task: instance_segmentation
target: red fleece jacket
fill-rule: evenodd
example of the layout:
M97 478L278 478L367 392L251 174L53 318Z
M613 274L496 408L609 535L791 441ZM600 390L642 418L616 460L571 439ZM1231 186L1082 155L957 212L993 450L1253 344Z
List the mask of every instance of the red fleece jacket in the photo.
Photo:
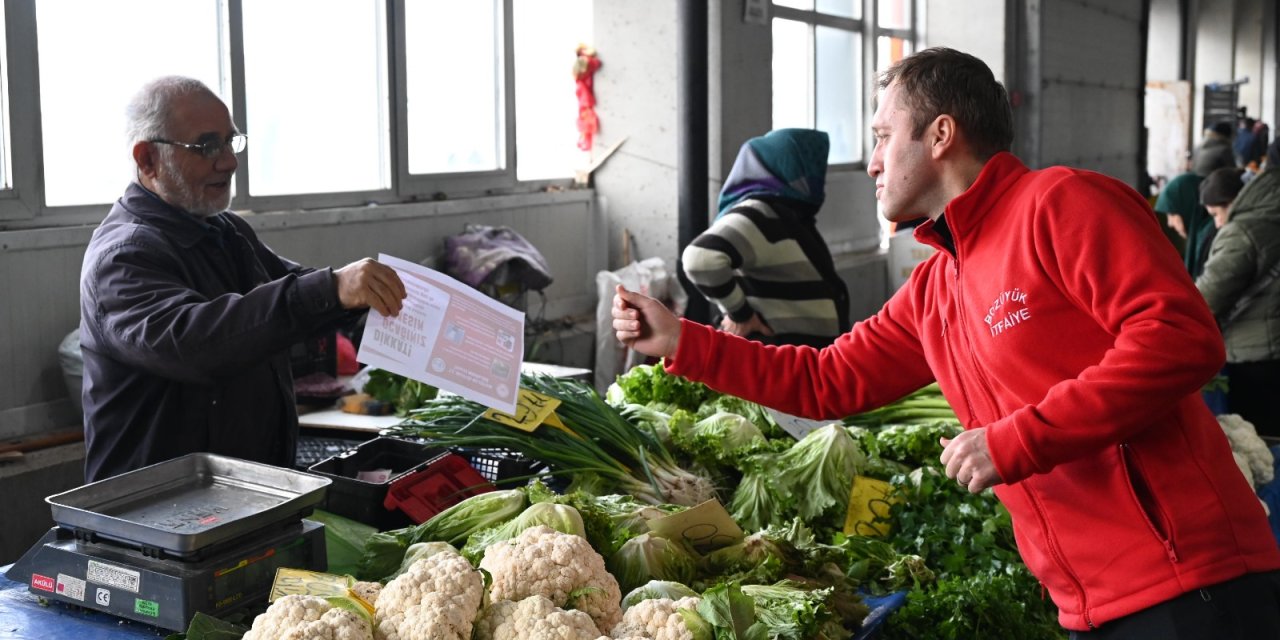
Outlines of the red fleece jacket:
M973 186L947 206L944 218L954 238L954 254L931 221L916 229L917 239L940 248L878 312L826 348L766 347L684 320L677 353L667 369L726 392L805 417L835 419L884 405L936 379L966 428L986 427L991 456L1004 482L994 491L1011 513L1020 553L1059 606L1062 626L1084 631L1192 590L1249 573L1280 568L1280 555L1260 504L1232 460L1228 442L1199 393L1224 362L1224 346L1211 314L1145 201L1125 184L1093 172L1059 168L1031 172L1010 153L992 157Z

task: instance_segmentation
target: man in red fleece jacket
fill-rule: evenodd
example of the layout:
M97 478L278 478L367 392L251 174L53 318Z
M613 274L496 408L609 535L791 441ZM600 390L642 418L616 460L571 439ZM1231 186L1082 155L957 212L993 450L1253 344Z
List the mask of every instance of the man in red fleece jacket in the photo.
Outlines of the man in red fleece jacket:
M1130 187L1098 173L1059 167L1032 172L1008 152L1013 138L1012 113L1006 92L980 59L942 47L912 55L884 72L872 128L877 143L868 166L885 218L896 222L928 217L915 236L938 249L876 315L858 324L829 347L763 346L674 316L655 300L618 288L612 323L619 340L644 353L667 358L666 370L792 414L831 420L885 405L936 379L967 430L952 440L943 440L945 473L975 493L990 487L1011 513L1021 555L1058 605L1061 624L1079 638L1280 639L1280 554L1259 502L1232 460L1228 442L1199 392L1224 363L1224 345L1212 317L1146 202Z

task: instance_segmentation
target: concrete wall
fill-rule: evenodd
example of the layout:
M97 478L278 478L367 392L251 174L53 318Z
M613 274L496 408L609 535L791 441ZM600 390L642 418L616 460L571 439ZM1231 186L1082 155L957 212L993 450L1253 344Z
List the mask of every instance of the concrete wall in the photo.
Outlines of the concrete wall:
M1275 80L1265 75L1263 66L1264 2L1244 1L1236 3L1234 45L1235 45L1234 78L1238 80L1248 78L1248 82L1239 86L1238 105L1247 108L1247 114L1258 119L1263 112L1263 93L1266 86Z
M674 269L677 252L677 208L676 41L675 1L665 0L638 3L625 0L598 0L594 7L594 35L603 65L593 80L601 129L598 142L604 146L626 137L626 143L595 173L594 180L603 219L607 221L609 269L625 266L624 235L629 232L634 240L628 255L631 260L660 256Z
M0 567L14 562L46 531L53 526L50 508L44 501L45 497L83 485L84 450L81 444L69 444L32 452L24 456L21 460L0 465L0 487L3 487L5 516L0 521Z
M967 0L961 3L950 0L927 0L923 33L925 47L945 46L969 53L984 61L991 69L997 80L1007 84L1009 80L1006 65L1006 52L1010 42L1006 12L1007 0Z
M1280 69L1277 65L1277 32L1280 15L1276 2L1266 2L1263 6L1263 15L1260 21L1263 26L1262 49L1262 93L1260 117L1270 124L1274 136L1280 120L1280 110L1277 105L1277 86L1280 82Z
M1141 114L1146 70L1141 64L1143 2L1139 0L1094 3L1077 0L1030 0L1010 3L1003 0L957 3L946 0L931 0L927 6L925 36L926 46L949 46L971 53L986 62L1008 89L1014 105L1016 129L1014 152L1032 168L1061 164L1101 171L1136 186L1139 173Z
M1236 0L1199 0L1199 10L1193 18L1195 22L1195 61L1192 82L1192 145L1198 145L1203 138L1203 107L1204 85L1212 83L1227 83L1235 81L1234 56L1234 33Z
M1183 39L1183 18L1180 7L1181 0L1150 0L1149 29L1151 36L1149 40L1146 74L1147 81L1170 81L1183 79L1182 58L1184 46Z
M1039 58L1041 83L1036 98L1041 119L1038 166L1068 165L1106 173L1133 186L1138 184L1143 101L1145 93L1145 66L1141 64L1142 49L1143 1L1131 0L1095 4L1073 0L1047 0L1042 3L1042 48Z

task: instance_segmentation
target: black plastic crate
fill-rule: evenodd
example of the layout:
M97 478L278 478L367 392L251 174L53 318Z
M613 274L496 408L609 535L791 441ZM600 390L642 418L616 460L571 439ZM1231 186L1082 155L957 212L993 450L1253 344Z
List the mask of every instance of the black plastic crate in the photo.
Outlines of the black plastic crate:
M510 488L526 484L531 476L538 476L551 488L559 490L563 488L561 482L554 476L548 475L549 466L543 462L528 458L518 452L497 448L458 448L453 451L461 456L487 480L502 488Z
M364 437L354 438L347 438L328 435L319 436L315 435L309 435L305 433L299 436L295 458L295 468L303 471L320 462L348 451L367 441L368 436L360 434Z
M313 465L308 470L313 473L330 478L332 482L328 489L322 509L384 530L406 527L415 524L402 511L385 509L383 503L391 484L402 477L422 469L447 450L422 443L387 437L379 437L360 444L354 448ZM358 472L387 468L393 472L385 482L375 483L356 479Z

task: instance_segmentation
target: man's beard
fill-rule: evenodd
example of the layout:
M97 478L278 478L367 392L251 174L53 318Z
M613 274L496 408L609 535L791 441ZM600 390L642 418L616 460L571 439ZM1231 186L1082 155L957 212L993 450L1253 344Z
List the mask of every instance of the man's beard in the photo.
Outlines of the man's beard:
M181 173L174 158L166 154L160 158L161 169L154 182L157 194L168 203L196 217L205 218L217 215L229 207L231 196L229 188L225 195L212 198L205 197L194 188L181 179Z

